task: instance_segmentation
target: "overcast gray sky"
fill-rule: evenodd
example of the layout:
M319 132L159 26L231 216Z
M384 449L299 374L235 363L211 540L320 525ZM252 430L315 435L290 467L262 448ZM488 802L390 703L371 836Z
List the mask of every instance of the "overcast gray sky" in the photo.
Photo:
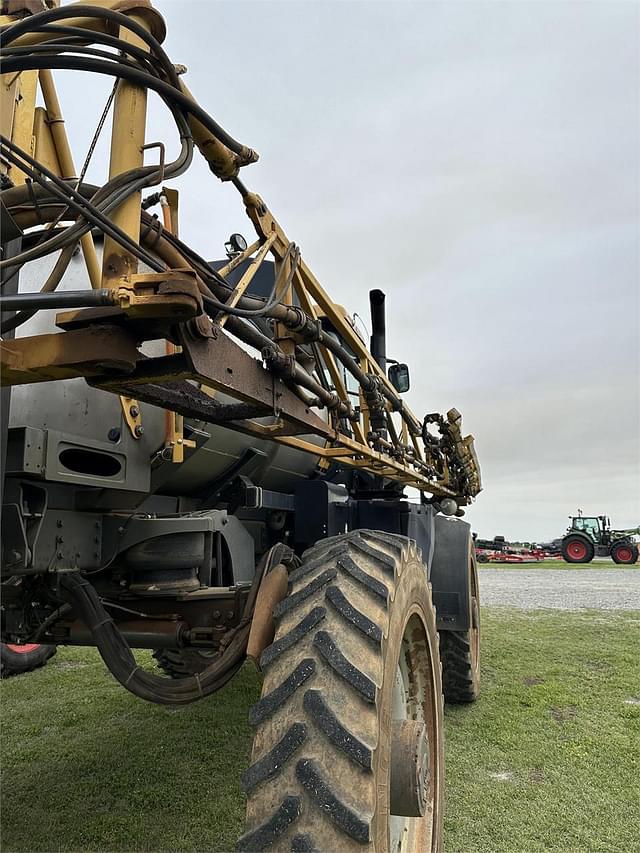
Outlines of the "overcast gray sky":
M560 535L578 506L587 514L608 513L618 527L640 523L639 283L640 279L640 6L633 2L219 2L160 0L169 33L165 46L173 61L189 66L187 83L198 99L231 134L260 152L261 162L242 171L244 181L263 196L333 298L367 318L369 288L380 287L387 292L389 354L412 366L410 404L418 414L456 406L476 440L485 488L467 515L479 535L545 539ZM189 175L181 179L181 235L208 257L220 256L224 239L234 230L252 236L236 191L214 180L198 157ZM67 78L61 92L71 130L94 126L111 83L97 92ZM148 139L172 137L164 109L151 105Z

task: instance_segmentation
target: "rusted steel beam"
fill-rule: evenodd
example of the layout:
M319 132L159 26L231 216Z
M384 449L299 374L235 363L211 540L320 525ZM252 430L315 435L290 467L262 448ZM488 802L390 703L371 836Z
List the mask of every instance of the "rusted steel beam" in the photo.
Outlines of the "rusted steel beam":
M161 407L165 407L186 417L205 421L209 424L227 424L232 421L268 416L270 412L265 407L248 403L224 404L217 402L194 386L185 381L157 385L149 384L133 386L130 390L135 393L138 400ZM99 384L91 383L98 387L104 387Z
M112 288L113 300L120 307L78 310L61 313L56 316L56 326L66 330L75 329L105 322L113 324L123 322L137 322L136 333L141 340L159 339L174 324L187 321L201 314L203 310L202 298L198 288L195 273L189 270L168 270L161 273L147 273L124 277Z
M276 423L267 427L269 436L300 434L318 435L330 439L335 439L336 431L309 408L280 380L267 370L225 334L214 327L215 337L193 340L187 334L181 338L182 352L156 358L140 358L135 369L122 382L119 376L107 375L92 379L91 385L116 393L134 396L139 400L170 409L184 416L207 420L212 423L226 423L232 428L258 435L264 435L265 425L252 423L246 419L271 415L278 418ZM248 408L230 409L223 413L224 406L191 384L179 381L188 379L199 381L247 404Z
M170 355L161 356L154 358L142 358L139 354L139 359L134 371L123 380L117 376L106 375L93 379L91 384L103 390L125 394L130 391L133 395L137 395L139 386L154 385L161 385L168 382L174 382L190 378L189 366L181 352Z
M102 326L62 333L26 337L0 343L0 376L3 385L23 384L103 374L107 372L128 373L133 371L140 356L137 350L135 338L124 330L117 327Z
M328 437L335 438L335 430L308 407L279 379L248 354L228 336L220 331L216 332L214 327L215 338L195 340L182 336L183 353L189 362L191 376L207 385L245 402L264 404L273 413L280 416L288 423L302 428L306 432Z

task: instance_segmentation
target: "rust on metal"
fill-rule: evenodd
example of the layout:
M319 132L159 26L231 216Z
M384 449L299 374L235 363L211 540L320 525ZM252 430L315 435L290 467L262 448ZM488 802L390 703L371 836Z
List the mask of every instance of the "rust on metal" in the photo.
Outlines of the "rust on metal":
M149 340L162 336L156 321L163 321L162 331L166 332L171 325L197 317L202 311L203 303L194 272L189 269L159 273L138 274L121 279L112 289L117 307L76 310L61 313L56 316L56 325L65 330L89 326L102 321L117 322L148 321L147 335L143 327L136 330L142 335L141 339Z
M390 766L390 814L409 817L420 817L424 816L428 796L429 768L429 748L426 727L423 721L405 720L392 720Z
M65 379L83 376L99 375L105 372L128 373L134 370L139 356L134 338L117 327L100 326L57 334L40 335L0 342L1 381L3 385L14 385Z

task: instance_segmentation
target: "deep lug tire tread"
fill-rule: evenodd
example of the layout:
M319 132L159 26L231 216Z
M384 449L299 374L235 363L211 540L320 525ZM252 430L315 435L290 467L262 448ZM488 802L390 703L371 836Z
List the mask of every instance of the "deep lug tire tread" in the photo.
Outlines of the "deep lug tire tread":
M440 631L440 654L443 670L443 690L446 702L451 704L468 703L475 701L478 695L478 685L477 680L474 676L470 636L468 632Z
M304 553L303 564L290 575L289 596L275 609L278 618L275 641L261 656L265 678L262 697L253 707L249 717L256 730L251 764L243 778L248 795L247 831L238 842L238 850L299 851L373 851L374 819L376 800L374 757L379 738L378 716L391 607L402 572L410 560L422 562L416 544L403 537L360 530L321 542ZM298 812L290 805L283 819L283 803L287 797L299 801ZM298 676L291 690L291 676L302 668L310 674L302 681Z

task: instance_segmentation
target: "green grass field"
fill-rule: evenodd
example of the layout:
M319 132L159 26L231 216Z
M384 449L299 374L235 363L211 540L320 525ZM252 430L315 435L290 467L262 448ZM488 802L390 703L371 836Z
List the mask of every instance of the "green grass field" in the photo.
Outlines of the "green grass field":
M483 610L483 694L477 705L446 710L447 806L446 853L533 853L537 851L600 853L638 850L638 803L640 799L640 662L638 657L640 614L522 612L503 608ZM259 693L259 678L248 666L223 692L191 707L175 710L149 705L128 694L110 678L94 650L63 648L44 670L2 683L2 851L228 851L241 831L244 806L238 779L249 754L251 733L246 722L247 708Z

